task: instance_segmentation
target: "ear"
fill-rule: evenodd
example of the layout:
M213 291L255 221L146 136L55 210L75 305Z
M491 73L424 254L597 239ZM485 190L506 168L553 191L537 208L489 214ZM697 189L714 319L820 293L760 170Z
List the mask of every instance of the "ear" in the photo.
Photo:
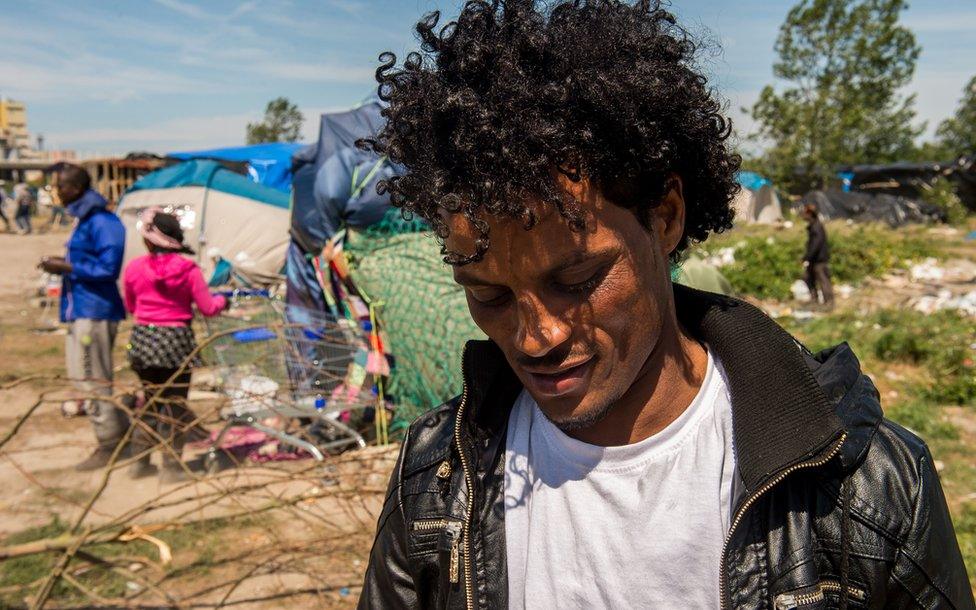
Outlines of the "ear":
M651 211L651 226L656 238L663 257L668 258L678 245L684 232L685 218L685 201L683 195L683 184L681 178L676 174L671 174L667 179L665 187L665 193L660 201Z

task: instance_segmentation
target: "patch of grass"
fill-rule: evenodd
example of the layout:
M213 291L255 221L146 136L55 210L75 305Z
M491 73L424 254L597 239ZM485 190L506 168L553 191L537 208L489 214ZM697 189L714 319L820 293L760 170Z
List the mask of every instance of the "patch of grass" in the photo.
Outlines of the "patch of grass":
M206 574L215 563L220 550L227 547L225 541L233 539L227 532L239 532L259 521L249 516L235 519L216 519L190 523L175 529L158 532L156 536L170 545L176 559L170 570L183 570L192 569L195 574ZM23 606L23 597L33 592L31 585L49 574L58 557L58 553L41 553L0 562L0 587L12 589L0 595L0 608ZM121 597L127 588L125 578L109 570L98 567L75 577L87 587L108 599ZM4 540L3 545L14 545L60 536L68 531L68 526L56 514L48 524L12 534ZM100 544L87 548L92 554L105 558L136 554L152 558L156 552L155 546L143 541L136 541L126 544ZM63 581L59 581L51 596L55 600L76 602L84 600L85 596Z
M49 574L55 561L54 554L36 554L10 559L0 563L0 587L25 587ZM56 514L48 524L27 529L10 535L4 541L5 546L22 544L58 536L66 532L68 528ZM0 607L11 607L22 604L22 595L10 594L0 595ZM62 582L51 595L63 595L68 592Z
M921 397L934 403L966 405L976 401L976 355L970 345L976 334L976 320L954 311L941 311L928 315L913 311L888 309L865 316L855 312L843 312L801 323L788 318L782 320L783 324L812 350L817 351L847 340L859 357L881 363L902 363L924 367L928 374L919 387L913 389Z
M890 419L909 429L927 441L948 440L957 440L959 436L959 431L953 424L945 419L939 407L923 400L914 399L904 402L900 402L886 408L885 415Z
M971 586L976 590L976 502L965 503L953 520L958 542L970 577Z
M735 262L721 269L738 293L757 297L785 300L791 297L790 286L804 274L801 262L806 242L806 230L802 224L789 230L746 232L735 231L710 237L707 242L699 247L699 253L704 257L729 247L735 249ZM932 241L910 231L894 230L875 225L828 223L828 238L831 251L831 273L835 283L857 284L867 277L877 277L893 269L907 267L909 261L918 261L928 257L939 258L943 256L938 246Z

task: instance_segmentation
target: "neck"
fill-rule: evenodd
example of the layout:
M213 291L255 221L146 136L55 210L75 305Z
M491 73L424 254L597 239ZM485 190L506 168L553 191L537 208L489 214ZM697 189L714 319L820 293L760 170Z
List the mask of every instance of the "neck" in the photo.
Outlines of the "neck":
M691 337L678 322L672 305L665 317L665 323L659 340L642 367L637 377L626 393L617 400L607 416L592 426L570 433L575 439L599 446L617 446L636 443L659 432L676 419L688 408L699 391L707 370L707 353L701 344Z

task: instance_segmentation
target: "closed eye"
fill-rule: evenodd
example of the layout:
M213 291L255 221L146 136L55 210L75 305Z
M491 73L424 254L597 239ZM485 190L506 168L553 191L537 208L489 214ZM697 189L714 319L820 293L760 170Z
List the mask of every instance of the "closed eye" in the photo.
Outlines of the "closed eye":
M468 291L475 302L480 305L489 306L498 306L502 305L507 301L511 294L509 290L468 288Z
M578 281L568 281L556 282L557 288L565 292L577 294L590 292L600 284L606 276L610 266L606 265L601 267L594 273L582 280Z

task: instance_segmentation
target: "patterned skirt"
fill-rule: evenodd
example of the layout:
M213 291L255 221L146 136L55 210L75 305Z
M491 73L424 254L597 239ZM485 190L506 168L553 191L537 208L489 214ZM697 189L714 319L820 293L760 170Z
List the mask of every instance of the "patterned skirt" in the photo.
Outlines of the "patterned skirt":
M134 325L127 348L130 365L134 369L156 368L177 369L192 355L188 366L192 367L201 365L200 357L194 354L197 346L192 329L188 326Z

